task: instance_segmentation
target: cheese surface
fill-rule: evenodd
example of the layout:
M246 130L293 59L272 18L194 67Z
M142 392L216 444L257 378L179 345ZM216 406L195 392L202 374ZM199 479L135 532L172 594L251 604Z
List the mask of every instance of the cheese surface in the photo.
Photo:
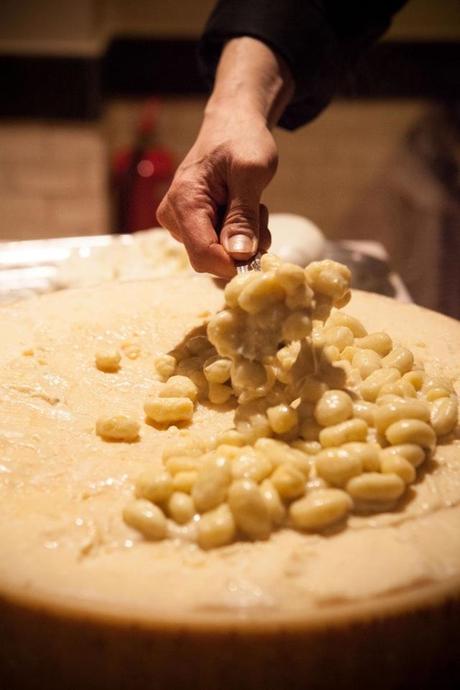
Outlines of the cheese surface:
M4 308L0 315L2 342L0 354L0 596L137 620L197 618L292 616L314 617L316 612L330 610L332 616L340 605L375 599L394 593L428 589L430 585L460 578L460 437L437 447L435 456L395 510L372 516L351 516L348 527L319 536L280 529L267 542L239 542L208 553L183 538L178 526L176 539L148 543L122 521L122 512L140 472L161 462L161 448L168 441L188 432L187 425L165 429L145 423L143 401L155 382L155 358L169 351L223 305L222 291L212 279L202 276L186 276L146 282L124 283L58 293ZM359 318L369 331L387 331L395 342L410 348L429 374L449 377L460 394L460 324L412 305L402 305L375 295L356 292L345 311ZM107 442L94 433L97 419L105 415L126 415L140 423L140 439L132 443ZM198 434L214 433L232 426L233 409L199 404L189 429ZM103 346L116 344L122 354L119 370L107 373L95 367L95 353Z

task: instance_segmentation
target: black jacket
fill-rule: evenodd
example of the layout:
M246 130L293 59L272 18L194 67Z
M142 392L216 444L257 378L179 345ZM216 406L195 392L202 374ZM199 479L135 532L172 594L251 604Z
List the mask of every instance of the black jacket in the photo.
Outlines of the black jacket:
M330 101L340 81L362 52L383 34L389 26L393 14L405 4L405 0L219 0L209 19L199 46L200 59L208 81L212 83L223 45L230 38L245 35L254 37L266 43L287 62L292 72L296 86L294 97L281 117L279 124L288 129L294 129L314 118Z

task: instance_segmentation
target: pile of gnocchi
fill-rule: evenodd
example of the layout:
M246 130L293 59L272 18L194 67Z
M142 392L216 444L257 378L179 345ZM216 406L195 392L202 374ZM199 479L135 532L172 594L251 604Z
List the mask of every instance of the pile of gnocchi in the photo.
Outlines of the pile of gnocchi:
M145 401L144 411L149 422L166 426L191 421L196 404L203 402L235 409L233 428L204 439L187 432L164 447L162 468L147 469L136 481L134 500L124 508L124 521L150 539L162 539L177 533L177 527L204 549L222 547L240 539L263 540L282 527L313 533L343 526L350 512L367 513L391 509L415 480L417 469L435 449L437 438L450 435L458 421L458 401L449 380L428 377L407 348L394 343L386 332L368 333L360 321L340 310L350 300L350 272L345 266L329 260L310 264L305 270L267 253L261 259L261 270L238 275L224 288L225 305L200 331L185 339L175 350L158 358L155 366L162 381L160 390ZM97 431L102 437L130 441L140 432L124 419L119 433L114 418L99 421Z

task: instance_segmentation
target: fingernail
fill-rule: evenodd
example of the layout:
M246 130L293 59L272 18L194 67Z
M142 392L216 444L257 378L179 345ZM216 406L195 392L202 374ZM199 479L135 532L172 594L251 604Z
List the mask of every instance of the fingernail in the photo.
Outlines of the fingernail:
M230 253L249 253L254 251L254 241L246 235L242 234L237 234L228 238L227 243L227 248Z

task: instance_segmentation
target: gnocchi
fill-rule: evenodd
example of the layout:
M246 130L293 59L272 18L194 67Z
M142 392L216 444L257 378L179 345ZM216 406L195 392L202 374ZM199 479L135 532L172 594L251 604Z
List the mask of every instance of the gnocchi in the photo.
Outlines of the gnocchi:
M223 547L240 538L265 541L280 526L314 533L346 520L351 511L390 509L403 495L408 485L415 481L418 469L435 446L437 438L451 433L458 421L458 400L448 380L427 377L410 350L382 332L368 332L358 319L340 310L349 300L350 270L333 261L315 262L303 269L266 254L261 259L261 272L239 274L224 288L225 307L170 354L159 355L154 364L161 381L143 403L147 421L167 426L191 420L198 400L218 406L236 406L234 426L207 439L186 434L164 444L161 467L144 470L135 483L135 500L125 507L124 521L150 540L164 539L168 533L167 519L185 527L203 550ZM96 432L106 440L136 441L141 426L131 418L121 415L98 419ZM119 366L110 352L105 367Z

